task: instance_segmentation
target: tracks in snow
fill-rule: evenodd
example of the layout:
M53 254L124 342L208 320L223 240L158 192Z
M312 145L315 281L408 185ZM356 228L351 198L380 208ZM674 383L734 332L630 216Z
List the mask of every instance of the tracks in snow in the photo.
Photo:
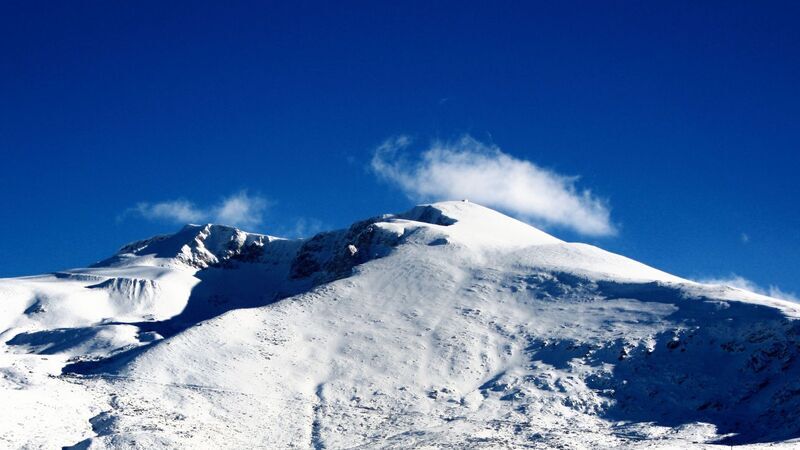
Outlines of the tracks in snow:
M313 417L312 416L311 437L311 448L315 450L324 450L326 447L321 436L321 424L322 414L321 410L324 406L324 401L322 393L323 388L323 384L318 384L315 390L316 401L312 409Z

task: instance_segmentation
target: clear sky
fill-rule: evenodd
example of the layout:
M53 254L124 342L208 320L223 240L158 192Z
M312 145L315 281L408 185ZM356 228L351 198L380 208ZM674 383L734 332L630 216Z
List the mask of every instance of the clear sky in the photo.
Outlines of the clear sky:
M459 188L430 180L432 142L469 159L500 157L535 179L554 184L555 194L568 194L557 215L545 204L525 211L524 199L500 206L562 238L590 242L681 276L698 278L742 276L765 288L772 284L787 292L800 292L800 187L800 2L429 2L75 2L5 1L0 6L0 276L16 276L86 265L109 255L125 242L178 229L181 220L230 219L256 232L295 235L341 226L380 213L406 210L419 199L459 194ZM395 151L375 169L376 150ZM587 227L573 206L600 221ZM486 186L492 172L477 166Z

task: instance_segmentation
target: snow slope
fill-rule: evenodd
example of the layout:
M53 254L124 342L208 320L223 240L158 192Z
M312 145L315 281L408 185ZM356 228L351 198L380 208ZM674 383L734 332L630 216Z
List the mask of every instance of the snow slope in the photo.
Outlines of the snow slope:
M322 233L306 240L285 240L217 225L188 226L177 233L126 245L118 254L92 267L43 276L0 280L0 387L6 408L0 408L0 446L12 448L210 448L713 448L723 445L795 447L800 431L799 305L727 287L696 284L589 245L568 243L490 209L469 202L444 202L357 222L348 229Z

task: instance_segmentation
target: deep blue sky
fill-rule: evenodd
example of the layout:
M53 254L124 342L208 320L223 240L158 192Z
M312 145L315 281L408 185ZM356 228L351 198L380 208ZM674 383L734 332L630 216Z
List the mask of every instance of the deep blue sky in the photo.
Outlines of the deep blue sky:
M63 2L5 1L0 8L0 276L14 276L85 265L106 256L128 241L174 230L178 225L119 214L137 203L183 198L204 205L245 188L272 200L262 232L290 231L299 218L337 228L373 214L405 210L413 203L398 190L378 180L366 170L373 149L388 137L406 133L422 141L455 138L466 133L559 173L582 176L579 185L609 200L618 236L591 240L561 229L548 230L566 239L589 241L682 276L740 276L800 293L800 187L800 2L483 2L472 6L462 2L289 2L292 6L255 2Z

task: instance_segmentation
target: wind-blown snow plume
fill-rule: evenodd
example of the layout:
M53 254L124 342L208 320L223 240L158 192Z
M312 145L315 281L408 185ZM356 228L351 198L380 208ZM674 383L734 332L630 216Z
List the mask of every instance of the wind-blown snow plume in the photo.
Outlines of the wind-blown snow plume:
M162 220L179 223L202 222L213 222L247 228L259 226L263 220L263 214L268 205L268 201L262 197L249 194L245 191L241 191L223 199L218 204L208 207L199 207L192 202L182 199L154 203L144 202L139 203L134 207L127 210L122 216L133 214L152 220Z
M699 283L724 285L749 291L779 299L797 302L800 302L800 298L795 293L784 291L777 286L771 285L766 288L761 287L751 280L735 274L731 274L730 276L718 278L708 278L697 280Z
M435 142L423 153L418 161L412 163L401 153L411 145L411 140L405 135L386 140L375 151L370 165L373 172L401 188L410 198L417 200L434 200L468 198L484 205L501 209L531 222L568 227L584 235L596 236L613 235L616 231L610 220L610 212L605 201L596 197L588 190L579 190L576 186L577 177L562 175L540 167L529 161L518 159L501 151L498 147L482 143L467 135L454 142Z

